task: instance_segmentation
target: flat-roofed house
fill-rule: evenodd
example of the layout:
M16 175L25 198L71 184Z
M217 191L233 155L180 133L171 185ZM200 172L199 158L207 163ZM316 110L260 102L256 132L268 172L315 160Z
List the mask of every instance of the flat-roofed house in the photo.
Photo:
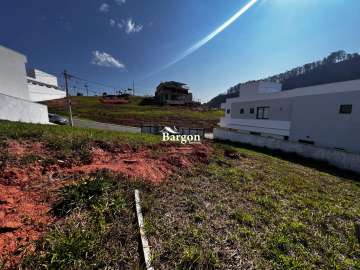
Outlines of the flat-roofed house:
M27 76L26 69L25 67L27 60L26 56L0 45L0 119L5 120L36 123L40 123L45 124L49 123L48 112L47 106L33 102L64 97L64 92L54 88L57 87L57 82L53 77L51 81L45 81L44 77L42 80L39 71L34 74L39 77L31 78ZM43 84L39 87L33 87L31 82L29 88L29 80ZM46 80L50 79L49 74L46 74ZM45 73L41 73L44 75L45 78ZM36 94L34 89L36 89Z
M191 104L193 103L192 99L192 95L189 91L188 87L183 83L172 81L168 81L170 82L164 82L160 83L156 90L155 97L157 101L158 102L162 104L173 105L182 105Z
M219 126L214 133L215 138L223 139L225 138L241 142L243 134L251 135L282 140L333 149L341 150L354 153L360 153L360 80L346 81L281 91L281 84L263 81L250 83L240 87L239 97L228 99L222 105L226 115L220 120Z

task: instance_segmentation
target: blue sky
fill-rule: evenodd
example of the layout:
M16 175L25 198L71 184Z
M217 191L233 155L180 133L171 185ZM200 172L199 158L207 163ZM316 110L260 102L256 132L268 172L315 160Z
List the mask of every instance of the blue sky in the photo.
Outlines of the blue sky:
M30 1L2 0L0 12L0 44L26 54L31 65L58 76L65 68L70 73L121 88L130 87L134 79L136 90L141 94L153 94L156 86L160 81L177 80L188 84L196 99L206 101L237 83L260 78L288 70L293 67L322 58L333 51L343 49L349 52L360 52L360 36L357 29L360 24L360 0L260 0L251 8L226 29L198 50L165 70L157 71L175 59L190 47L213 31L246 5L250 0L106 0L72 0L52 1L44 0ZM108 90L104 87L91 85L92 89L100 92ZM77 88L84 87L78 82Z

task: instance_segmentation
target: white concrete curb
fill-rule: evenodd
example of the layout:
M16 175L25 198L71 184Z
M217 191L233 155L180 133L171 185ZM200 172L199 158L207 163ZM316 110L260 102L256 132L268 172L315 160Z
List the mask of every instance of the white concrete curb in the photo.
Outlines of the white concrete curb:
M143 253L146 266L146 269L149 270L154 270L154 269L151 265L151 256L150 249L147 238L146 237L144 229L143 214L142 216L140 201L139 191L137 190L135 190L135 197L136 211L138 222L141 239L143 249Z

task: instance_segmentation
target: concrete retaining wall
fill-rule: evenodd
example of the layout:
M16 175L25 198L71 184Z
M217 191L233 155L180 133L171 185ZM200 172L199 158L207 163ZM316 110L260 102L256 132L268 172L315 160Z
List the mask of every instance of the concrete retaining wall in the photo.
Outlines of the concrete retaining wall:
M285 151L283 152L295 153L305 157L325 161L341 169L350 170L355 172L360 173L360 155L337 150L328 148L323 148L305 144L270 138L246 134L241 133L221 128L214 128L214 139L227 140L248 144L260 147L265 147L271 149Z
M48 111L47 106L25 100L2 94L0 94L0 119L5 120L33 123L49 124Z

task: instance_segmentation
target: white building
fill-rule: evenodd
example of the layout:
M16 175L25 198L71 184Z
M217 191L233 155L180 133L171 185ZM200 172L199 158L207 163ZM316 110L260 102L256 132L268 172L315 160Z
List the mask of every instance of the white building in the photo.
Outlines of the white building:
M48 86L57 86L57 81L55 82L54 78L47 83L41 82L44 84L40 88L29 86L25 65L27 61L26 56L7 48L0 46L0 119L5 120L27 122L48 124L49 123L47 106L33 102L33 101L48 100L52 96L55 98L63 97L65 95L60 95L59 90ZM40 83L43 79L38 71L38 77L35 73L35 81ZM53 91L56 91L57 95L53 95ZM31 77L29 80L33 80Z
M360 80L349 81L313 86L284 91L281 90L281 84L270 82L256 82L241 86L239 93L239 97L228 99L221 105L225 112L225 117L221 118L219 126L214 132L215 138L232 140L242 142L246 136L246 142L260 140L256 137L268 138L331 149L335 149L355 153L360 153Z
M66 95L65 91L62 91L58 86L58 82L57 77L39 70L35 69L26 69L27 77L28 87L30 95L30 100L36 102L64 98Z

